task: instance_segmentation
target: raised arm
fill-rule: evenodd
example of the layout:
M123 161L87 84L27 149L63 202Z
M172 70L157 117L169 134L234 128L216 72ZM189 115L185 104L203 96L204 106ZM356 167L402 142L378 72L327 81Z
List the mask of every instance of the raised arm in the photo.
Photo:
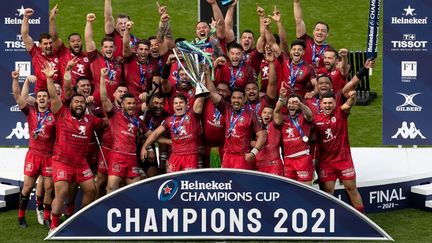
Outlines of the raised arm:
M105 80L107 77L108 73L108 69L107 68L103 68L99 71L101 72L100 79L100 96L103 110L106 112L107 112L111 111L113 107L112 103L108 97L107 96L106 84Z
M265 27L265 37L266 45L269 45L271 48L275 56L277 57L281 54L281 50L278 44L277 43L275 38L269 26L271 22L270 18L266 18L263 23Z
M12 71L11 75L12 79L12 89L13 95L17 104L20 109L23 109L26 105L26 101L22 95L21 96L21 91L18 80L19 76L19 68L18 70Z
M358 84L363 78L364 76L368 75L368 72L369 68L373 68L375 65L375 61L373 60L367 59L363 67L360 68L358 72L354 75L350 81L346 83L342 90L342 94L347 98L349 97L349 92L356 89L356 88Z
M265 13L264 9L258 4L257 3L257 7L256 11L259 17L259 32L260 34L257 40L256 44L256 48L259 53L264 53L264 48L266 43L265 34L265 30L266 26L265 26L267 19L266 21Z
M254 146L250 152L245 154L245 160L249 162L253 162L256 156L256 155L262 147L264 147L265 144L267 140L267 132L266 130L262 130L257 132L256 133L256 141Z
M49 33L53 42L53 45L54 49L59 49L63 42L62 41L59 37L58 34L56 27L56 17L59 10L58 9L58 4L56 4L50 12L49 21Z
M114 32L115 26L115 21L112 12L112 5L111 0L105 0L104 7L104 24L105 34L108 35Z
M279 45L280 49L286 53L289 53L288 41L287 40L285 28L282 22L282 20L280 10L277 9L277 8L275 4L273 14L274 15L270 16L276 24L278 29L278 34L280 39L280 43Z
M125 58L130 57L133 53L133 51L130 44L130 36L131 30L133 26L134 22L130 21L127 21L126 26L122 40L123 42L123 55Z
M171 68L172 64L176 62L176 58L174 54L171 54L168 58L166 63L163 68L161 75L161 85L160 85L162 93L167 94L168 94L171 92L172 86L168 79L171 71Z
M93 38L93 23L96 18L96 15L93 13L89 13L86 18L85 33L85 40L86 48L87 52L90 52L96 50L96 45Z
M306 34L306 28L304 20L303 13L300 2L300 0L294 0L293 5L293 9L296 26L296 37L299 38Z
M225 23L223 14L221 10L218 5L217 1L215 0L207 0L207 2L211 5L213 14L213 18L215 19L217 24L216 29L216 34L219 39L225 39Z
M28 19L29 21L30 16L32 16L34 12L34 10L30 8L26 8L24 11L24 14L21 26L21 37L24 43L26 50L29 52L32 48L34 44L34 42L32 38L29 34L29 24Z
M286 88L282 87L281 87L280 91L280 95L275 107L273 114L273 119L276 125L282 125L283 121L283 116L281 111L282 111L283 106L285 106L287 102L287 92Z
M313 116L312 112L308 106L304 104L299 100L298 103L301 110L305 119L305 120L309 122L312 121L313 117Z
M148 136L141 149L140 157L143 162L147 157L147 147L148 147L156 141L166 130L164 126L162 125L161 125L157 128Z
M72 58L74 59L69 60L67 64L66 65L63 78L63 85L64 99L67 100L71 99L74 93L74 91L72 85L72 78L71 71L78 61L78 58L76 57Z
M349 53L347 49L343 48L342 47L339 51L340 60L337 65L337 67L340 71L342 75L346 77L347 76L349 71L348 62L348 53Z
M37 79L36 76L32 75L30 75L26 77L23 85L21 91L21 95L26 102L30 104L34 104L35 102L35 98L29 95L30 87L30 83L35 83Z
M348 113L355 104L357 99L356 92L357 91L353 90L348 92L348 98L346 102L342 105L341 110Z
M49 95L51 99L51 110L53 114L56 114L61 108L63 104L62 103L61 99L57 94L56 89L54 85L53 76L57 71L52 66L47 63L45 63L43 68L42 71L45 75L47 79L47 87Z
M234 0L227 10L224 21L225 21L225 42L228 43L235 41L235 35L233 27L234 27L234 21L233 19L236 8L238 1L239 0Z
M276 97L277 92L276 73L274 61L275 59L275 55L270 46L266 46L265 58L268 63L269 70L268 77L269 80L266 93L268 97L274 100Z

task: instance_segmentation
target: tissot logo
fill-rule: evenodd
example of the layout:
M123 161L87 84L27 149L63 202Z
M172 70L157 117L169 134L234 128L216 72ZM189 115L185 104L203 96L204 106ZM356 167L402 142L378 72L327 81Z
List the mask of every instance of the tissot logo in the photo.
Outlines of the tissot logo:
M416 17L417 15L418 14L414 11L417 9L411 7L409 4L408 7L403 9L402 17L391 17L391 24L406 24L410 25L415 24L427 24L428 18L429 17L420 18Z
M427 47L428 41L424 40L419 40L416 38L416 34L403 34L401 40L399 40L391 41L392 47L391 51L427 51Z
M422 110L422 106L420 106L414 103L414 97L422 93L418 92L420 93L407 94L398 92L396 93L399 94L405 98L405 99L404 103L396 107L396 111L409 112L419 112Z
M20 5L22 6L18 9L16 9L17 13L13 14L16 16L14 17L4 17L4 24L9 25L21 25L22 23L22 16L24 15L24 11L25 9L23 5ZM38 18L31 18L28 20L29 24L37 25L41 24L41 17L36 17Z

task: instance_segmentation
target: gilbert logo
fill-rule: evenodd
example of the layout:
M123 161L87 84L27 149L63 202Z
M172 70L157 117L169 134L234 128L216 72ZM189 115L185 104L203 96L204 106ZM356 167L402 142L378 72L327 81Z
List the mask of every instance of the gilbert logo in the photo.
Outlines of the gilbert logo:
M419 24L424 25L428 23L427 21L428 19L427 17L423 18L417 18L417 13L414 11L417 9L411 7L409 4L408 7L403 9L402 17L391 17L391 24L409 24L407 25Z
M399 94L405 98L405 99L404 103L396 107L396 111L409 112L419 112L422 110L422 106L420 106L414 103L414 97L420 94L422 93L419 93L407 94L398 92L396 93Z
M159 187L158 194L158 199L161 201L168 201L172 199L176 194L179 188L179 183L176 181L171 179L165 182Z

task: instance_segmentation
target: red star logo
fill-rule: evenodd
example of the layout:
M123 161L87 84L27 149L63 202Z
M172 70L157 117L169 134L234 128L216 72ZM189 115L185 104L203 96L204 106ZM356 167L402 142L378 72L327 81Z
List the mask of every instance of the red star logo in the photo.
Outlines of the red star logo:
M167 184L166 187L163 188L164 192L164 194L168 194L171 193L172 188L170 188Z

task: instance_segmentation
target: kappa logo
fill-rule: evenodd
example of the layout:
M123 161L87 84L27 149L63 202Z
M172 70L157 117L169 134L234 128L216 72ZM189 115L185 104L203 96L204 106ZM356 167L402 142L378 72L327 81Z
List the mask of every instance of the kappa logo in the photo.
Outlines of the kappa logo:
M172 199L176 194L179 188L179 184L176 180L172 180L172 179L165 182L159 187L158 194L158 199L161 201L168 201Z
M400 128L398 128L397 132L390 138L395 139L397 139L400 135L402 138L403 139L415 139L419 136L422 139L426 139L426 138L421 132L419 128L418 130L414 122L410 122L410 126L408 128L408 123L405 121L403 121Z
M16 125L16 127L12 129L11 133L5 138L8 139L13 139L15 136L16 138L17 139L29 139L29 129L28 124L29 123L25 122L23 127L22 122L17 122Z
M22 16L24 15L25 9L22 4L21 7L18 9L16 9L17 13L13 14L16 16L14 17L5 17L4 20L4 24L7 25L21 25L22 23ZM41 23L41 17L37 17L39 18L30 18L28 21L29 24L34 25L40 25Z
M423 94L420 92L418 93L408 94L397 92L395 93L399 94L405 98L405 99L404 103L396 107L396 111L409 112L419 112L422 110L422 106L420 106L414 103L414 97L420 94Z
M427 24L428 22L428 17L422 18L417 18L417 13L414 11L417 9L411 7L409 4L408 7L403 9L402 16L403 17L391 17L391 24L406 24L410 25L415 24Z

